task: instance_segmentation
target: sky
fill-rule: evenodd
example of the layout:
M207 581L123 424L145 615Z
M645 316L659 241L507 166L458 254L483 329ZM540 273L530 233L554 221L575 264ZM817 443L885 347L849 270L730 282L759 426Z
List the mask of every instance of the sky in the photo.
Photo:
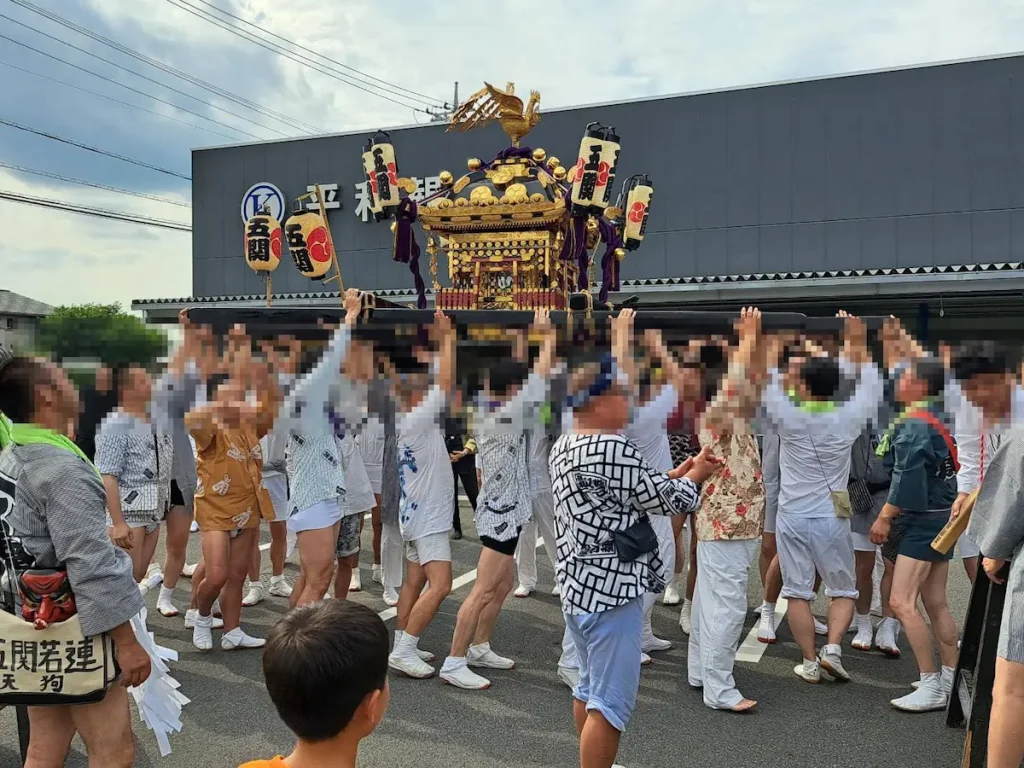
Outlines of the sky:
M815 0L497 0L391 0L288 0L31 0L34 6L216 88L330 134L428 121L406 91L393 103L270 51L217 26L183 7L184 2L229 24L242 25L214 9L231 13L333 60L324 66L362 81L371 76L440 102L452 99L453 83L459 80L464 97L485 80L543 92L543 109L1018 52L1024 45L1024 3L1019 0L866 0L851 4ZM193 148L296 135L302 131L76 32L11 0L0 0L0 121L14 122L188 177ZM0 200L0 287L55 305L120 302L126 309L133 299L187 297L191 292L191 234L93 218ZM187 179L120 161L0 124L0 191L189 223L191 192ZM11 170L3 165L14 165L169 199L179 205L89 188Z

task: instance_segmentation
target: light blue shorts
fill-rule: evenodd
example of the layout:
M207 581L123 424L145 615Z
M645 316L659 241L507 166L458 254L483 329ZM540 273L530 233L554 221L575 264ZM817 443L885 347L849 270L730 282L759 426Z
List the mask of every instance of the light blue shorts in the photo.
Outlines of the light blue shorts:
M643 621L643 598L638 598L605 612L581 615L565 615L566 625L575 644L580 662L580 680L573 693L575 699L584 703L588 711L597 710L617 731L624 731L635 708L641 672L641 640Z

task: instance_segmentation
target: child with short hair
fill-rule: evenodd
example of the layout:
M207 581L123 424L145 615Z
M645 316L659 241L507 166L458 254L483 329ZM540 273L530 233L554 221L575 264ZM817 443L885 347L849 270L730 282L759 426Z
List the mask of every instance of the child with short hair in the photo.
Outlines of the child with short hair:
M329 600L291 611L271 630L264 653L263 664L266 687L281 719L297 737L297 744L290 756L249 762L239 768L355 768L359 742L373 732L383 718L391 694L387 679L389 638L384 622L368 607L342 600Z

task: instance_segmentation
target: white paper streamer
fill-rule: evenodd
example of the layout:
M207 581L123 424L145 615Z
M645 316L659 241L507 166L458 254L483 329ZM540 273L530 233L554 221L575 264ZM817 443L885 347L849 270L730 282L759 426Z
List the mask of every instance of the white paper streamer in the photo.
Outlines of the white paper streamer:
M162 757L169 756L172 752L168 736L170 732L179 733L182 728L181 715L182 707L191 701L179 692L180 683L170 676L166 661L178 661L178 652L157 645L153 633L149 631L146 624L147 610L143 609L131 622L138 640L151 659L152 667L151 675L141 686L128 688L138 707L141 719L155 735Z

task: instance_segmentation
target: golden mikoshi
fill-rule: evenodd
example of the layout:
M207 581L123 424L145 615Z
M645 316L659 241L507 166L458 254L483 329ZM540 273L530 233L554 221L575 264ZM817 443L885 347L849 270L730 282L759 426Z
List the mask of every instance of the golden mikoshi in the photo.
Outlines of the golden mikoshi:
M591 275L597 262L597 249L602 243L600 301L607 302L608 292L618 290L620 264L628 251L637 248L645 235L653 188L646 176L629 178L617 199L612 200L621 149L616 129L593 121L586 127L575 163L569 169L544 149L520 146L522 139L540 122L540 93L532 91L526 104L516 95L513 82L502 89L487 84L457 109L451 119L448 131L467 131L498 122L512 143L487 163L476 157L468 160L466 173L457 178L447 170L440 173L441 189L417 201L398 192L414 192L399 179L396 151L386 133L378 132L367 143L362 162L371 189L375 218L394 218L394 260L408 264L416 282L419 307L426 307L425 288L418 266L419 251L411 227L417 221L426 232L436 306L447 309L566 309L572 293L592 291L598 283ZM436 264L437 253L446 256L448 285L441 285ZM377 175L378 191L373 191L373 175ZM379 190L386 181L387 199Z

